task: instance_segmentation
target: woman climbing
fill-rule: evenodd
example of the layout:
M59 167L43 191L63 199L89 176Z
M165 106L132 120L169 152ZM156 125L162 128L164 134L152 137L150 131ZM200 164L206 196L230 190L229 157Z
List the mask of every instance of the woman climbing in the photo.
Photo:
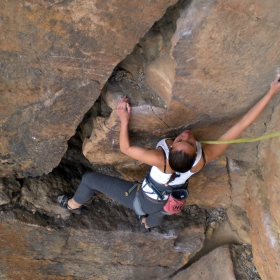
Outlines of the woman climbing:
M140 147L130 145L128 130L128 126L131 110L128 97L124 96L119 100L117 108L118 115L121 123L120 128L120 150L127 155L152 167L148 175L138 187L134 183L105 175L91 172L84 175L80 184L73 198L63 195L58 196L58 204L76 214L81 214L81 206L91 198L96 189L129 208L134 209L139 216L140 220L140 228L141 232L148 232L152 228L158 226L162 223L164 216L176 213L181 209L180 200L185 201L187 194L186 188L189 177L199 171L208 163L223 153L230 144L207 144L201 145L194 137L191 131L186 130L174 139L163 139L157 143L156 149L152 150ZM277 75L276 79L271 83L269 91L246 113L244 117L223 134L218 140L232 140L237 138L249 125L253 123L266 107L272 98L280 89L280 75ZM174 202L173 197L178 198L175 201L175 209L169 206ZM125 192L130 193L125 197Z

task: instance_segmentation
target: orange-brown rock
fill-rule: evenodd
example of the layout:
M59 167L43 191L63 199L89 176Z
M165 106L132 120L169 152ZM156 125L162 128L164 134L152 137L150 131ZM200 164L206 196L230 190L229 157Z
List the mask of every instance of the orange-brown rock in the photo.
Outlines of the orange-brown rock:
M163 137L174 137L184 129L192 129L198 140L217 138L238 119L266 92L273 77L279 71L280 43L279 0L262 1L218 0L179 1L165 12L166 8L174 4L176 0L128 1L75 0L71 1L34 0L20 1L2 0L0 15L0 95L0 177L33 177L49 172L58 165L67 148L67 141L76 132L83 142L83 153L90 162L86 167L69 166L48 176L34 179L0 179L0 207L1 247L0 278L16 279L21 276L29 280L32 272L40 279L68 279L104 278L163 277L170 275L189 261L189 257L203 247L205 214L201 211L197 228L188 219L188 207L194 203L206 209L227 208L229 224L243 242L252 244L256 267L263 279L278 279L280 261L279 238L280 219L279 214L279 138L258 143L232 145L223 156L212 162L201 172L191 178L189 187L190 195L182 214L166 218L164 225L145 238L138 233L138 221L134 213L101 196L94 197L94 203L86 205L86 216L74 218L55 204L55 196L65 190L71 196L80 181L73 175L77 171L80 175L88 170L103 166L102 172L134 180L141 180L148 171L148 167L129 158L119 152L119 122L115 110L118 98L125 94L131 99L132 113L130 125L131 143L151 148ZM275 97L263 114L242 136L252 137L279 130L279 97ZM230 268L226 275L232 276L228 250L224 247L211 253L214 258L200 260L206 267L205 277L223 279L213 260L224 257L219 263ZM194 264L187 269L175 277L199 277L200 268ZM83 266L80 261L84 257L87 265Z
M236 279L234 274L233 265L231 258L230 251L228 246L221 246L199 260L186 269L181 271L175 276L171 279L178 280L186 280L184 279L193 280L206 280L213 279L217 280L232 279Z
M249 16L241 10L229 8L228 2L218 1L194 1L189 4L185 2L179 3L173 8L168 10L164 17L158 21L137 45L131 55L119 64L116 71L108 82L104 90L103 97L107 104L114 110L118 98L123 94L127 94L133 105L130 129L136 137L135 144L145 144L149 147L162 137L172 137L186 128L192 129L198 139L214 139L219 136L265 93L269 86L270 81L277 71L278 63L274 58L280 55L278 44L279 30L276 24L270 24ZM84 155L94 164L100 163L103 152L108 151L113 155L105 158L120 170L122 168L120 164L124 159L118 150L117 138L118 122L115 113L94 124L91 136L84 141ZM235 159L252 162L256 162L257 143L242 145L233 145L226 154ZM265 131L265 123L269 118L271 105L257 122L245 132L243 136L259 136ZM261 53L260 59L255 59L255 53ZM258 69L263 69L261 74ZM135 163L130 160L130 165ZM122 72L122 77L118 72Z
M138 218L132 209L128 209L100 195L96 195L93 200L89 202L84 206L82 215L75 216L65 209L58 206L56 202L56 195L63 193L73 194L77 179L74 175L67 174L72 180L66 179L56 171L51 174L45 175L38 178L27 178L22 181L19 202L0 204L0 230L1 234L0 245L0 279L7 279L115 279L164 279L188 262L189 258L200 250L203 246L206 215L204 210L196 208L191 210L196 216L191 217L189 209L185 209L181 214L173 217L167 217L164 224L150 233L146 234L139 232L139 222ZM12 197L11 188L11 181L5 181L2 188L7 194L7 198ZM14 192L19 190L14 187Z
M67 148L67 141L75 132L84 115L97 99L103 86L109 77L115 65L131 52L134 46L156 20L162 16L168 6L174 4L175 0L162 1L158 0L137 2L133 1L84 1L80 0L72 1L31 1L17 2L3 0L1 4L1 45L0 49L1 71L0 89L1 93L1 110L0 118L1 132L0 136L1 142L0 152L1 158L0 174L5 177L13 175L18 177L35 176L50 172L60 161Z
M280 220L279 215L279 207L280 193L279 188L280 184L279 177L279 157L278 157L280 145L279 138L275 138L259 143L259 167L249 178L247 184L247 206L248 216L250 220L250 224L253 253L255 257L255 264L263 280L273 279L279 275L280 248L279 237ZM271 121L266 129L269 131L280 131L279 120L280 111L278 106L273 112Z
M1 231L0 274L1 279L74 279L123 279L128 278L132 279L136 277L140 279L164 278L173 272L175 267L181 266L185 262L184 253L179 253L174 250L173 239L167 238L162 235L152 235L146 236L142 234L125 231L106 232L102 231L76 230L74 229L70 231L66 229L56 230L48 229L35 226L30 226L19 223L4 223L2 222L0 226ZM139 246L142 250L139 254Z
M250 235L250 222L247 215L246 211L246 207L247 189L246 189L248 177L252 171L255 167L255 164L239 161L229 159L227 167L228 168L230 189L231 191L231 201L230 206L227 210L227 213L232 230L239 236L243 243L247 244L251 244Z
M196 204L203 208L209 209L214 208L228 208L231 204L231 192L229 182L229 178L227 170L227 164L225 158L221 158L218 160L216 160L207 165L203 171L197 174L190 178L189 186L189 190L190 194L187 201L188 205Z
M250 233L250 222L247 215L246 211L234 205L231 206L231 207L227 209L227 214L230 224L231 228L238 236L244 245L245 244L251 244Z

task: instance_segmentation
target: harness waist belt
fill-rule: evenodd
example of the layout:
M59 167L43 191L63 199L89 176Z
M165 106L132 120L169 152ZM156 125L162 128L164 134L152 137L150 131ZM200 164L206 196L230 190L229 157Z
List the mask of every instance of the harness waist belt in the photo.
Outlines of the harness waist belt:
M188 184L188 179L185 183L181 184L171 185L166 186L163 184L157 183L150 175L149 173L146 178L148 178L148 182L149 181L160 190L163 191L171 191L175 189L183 189L187 188Z
M181 189L186 189L188 185L188 181L187 181L183 184L171 186L166 186L162 184L155 182L149 175L143 180L142 189L146 197L148 197L155 201L165 201L168 199L169 195L172 191L172 190Z

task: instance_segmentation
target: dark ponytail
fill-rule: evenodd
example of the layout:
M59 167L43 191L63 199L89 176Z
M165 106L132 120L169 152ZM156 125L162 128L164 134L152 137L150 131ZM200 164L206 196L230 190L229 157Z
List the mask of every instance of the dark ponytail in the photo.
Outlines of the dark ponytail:
M172 146L170 147L169 158L169 164L172 169L174 171L170 178L166 184L167 185L178 177L180 177L180 174L177 173L184 173L190 170L192 167L194 163L196 158L196 154L192 155L192 156L188 154L181 150L182 151L172 151Z
M179 174L175 172L173 172L168 181L165 185L165 186L169 186L167 185L178 177L180 177L180 174Z

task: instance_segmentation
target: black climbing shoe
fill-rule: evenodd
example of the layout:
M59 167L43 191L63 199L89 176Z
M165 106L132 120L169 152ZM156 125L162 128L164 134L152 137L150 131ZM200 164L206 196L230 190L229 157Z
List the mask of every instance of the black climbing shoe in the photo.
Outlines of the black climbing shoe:
M57 197L57 201L60 206L66 209L67 209L74 214L78 215L82 213L82 206L78 207L80 208L73 209L69 206L68 205L68 200L72 198L65 195L60 195L58 196Z
M145 225L145 223L142 223L142 219L148 217L144 215L141 216L139 216L140 226L140 232L145 233L147 233L151 231L151 229L150 228L146 228Z

